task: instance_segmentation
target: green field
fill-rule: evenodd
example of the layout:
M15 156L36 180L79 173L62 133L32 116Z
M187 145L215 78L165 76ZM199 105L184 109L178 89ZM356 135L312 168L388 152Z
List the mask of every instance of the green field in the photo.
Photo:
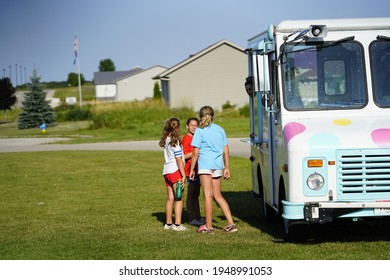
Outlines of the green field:
M220 230L226 223L219 208L215 206L214 225L217 229L214 235L196 233L194 226L185 232L163 231L166 193L161 173L163 161L162 152L144 151L63 151L62 152L1 153L0 170L2 177L0 192L0 259L7 260L45 259L66 260L123 260L169 260L173 259L194 260L202 259L209 260L259 259L270 260L324 260L344 259L353 260L390 259L390 225L384 224L336 223L313 227L310 240L305 244L287 243L283 241L280 223L267 225L262 222L260 200L251 197L250 162L244 158L231 157L232 179L223 183L223 193L230 205L235 222L239 229L239 233L225 234Z

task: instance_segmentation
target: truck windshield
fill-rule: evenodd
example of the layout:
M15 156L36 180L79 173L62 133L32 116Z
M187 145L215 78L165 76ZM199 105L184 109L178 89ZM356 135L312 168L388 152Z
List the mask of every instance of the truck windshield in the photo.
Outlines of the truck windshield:
M303 42L299 43L288 43L282 47L281 61L283 78L283 83L284 105L287 110L328 110L355 109L364 107L367 103L367 92L363 54L363 50L361 44L355 41L332 44L331 42L327 44L323 42L317 45Z
M380 107L390 107L390 40L378 40L373 42L370 46L370 51L371 67L373 84L374 98L375 103Z

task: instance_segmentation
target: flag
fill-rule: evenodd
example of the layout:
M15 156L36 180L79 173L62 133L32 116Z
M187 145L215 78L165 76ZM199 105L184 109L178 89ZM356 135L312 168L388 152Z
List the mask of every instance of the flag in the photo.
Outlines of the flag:
M78 45L77 36L75 36L74 45L74 63L73 63L75 66L76 62L78 55Z

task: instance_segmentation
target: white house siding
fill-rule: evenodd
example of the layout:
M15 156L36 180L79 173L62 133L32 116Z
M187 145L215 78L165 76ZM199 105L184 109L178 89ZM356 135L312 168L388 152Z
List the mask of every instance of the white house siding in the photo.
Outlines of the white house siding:
M188 106L198 111L203 105L208 105L220 111L223 105L228 101L233 105L241 107L249 102L243 86L247 72L247 58L244 52L227 44L222 44L216 48L173 72L169 74L170 107L177 107Z
M114 84L108 84L104 85L96 85L95 88L95 95L97 99L108 100L114 100L116 95L116 85Z
M139 73L122 78L116 81L117 91L117 96L116 100L121 101L125 101L142 100L153 97L153 93L154 85L156 81L151 78L155 76L166 70L167 68L160 66L156 66L145 70Z

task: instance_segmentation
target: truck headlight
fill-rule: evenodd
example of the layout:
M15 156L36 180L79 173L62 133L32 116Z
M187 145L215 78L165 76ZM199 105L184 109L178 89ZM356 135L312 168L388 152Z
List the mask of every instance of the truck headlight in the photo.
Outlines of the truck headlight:
M324 177L317 173L312 173L314 174L309 175L306 182L308 187L313 190L316 191L320 190L324 185Z

